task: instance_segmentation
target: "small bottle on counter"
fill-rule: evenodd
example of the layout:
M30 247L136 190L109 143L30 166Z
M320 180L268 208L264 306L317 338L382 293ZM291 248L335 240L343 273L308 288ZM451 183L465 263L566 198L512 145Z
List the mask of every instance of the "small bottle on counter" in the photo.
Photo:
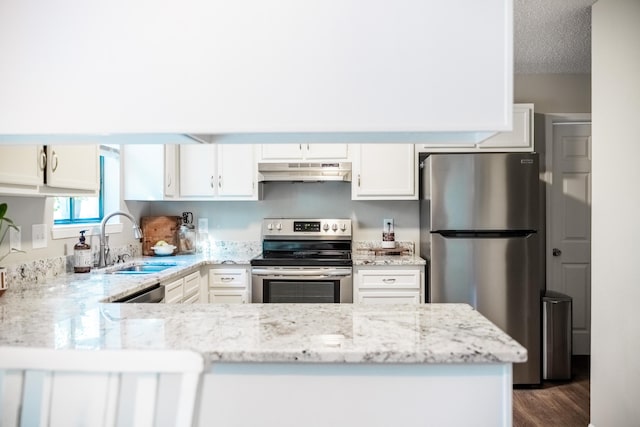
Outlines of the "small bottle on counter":
M91 250L91 246L85 242L86 238L85 238L84 234L87 230L81 230L80 235L79 242L74 245L74 273L83 273L90 272L92 264L93 258Z

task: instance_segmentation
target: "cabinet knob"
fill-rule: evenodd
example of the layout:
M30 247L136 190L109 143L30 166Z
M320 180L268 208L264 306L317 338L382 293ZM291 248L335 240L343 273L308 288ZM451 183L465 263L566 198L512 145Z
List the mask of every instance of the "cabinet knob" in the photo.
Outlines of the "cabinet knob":
M385 283L395 283L396 279L394 278L384 278L383 281Z
M552 253L553 256L556 257L561 255L562 253L562 251L561 250L557 248L553 248Z

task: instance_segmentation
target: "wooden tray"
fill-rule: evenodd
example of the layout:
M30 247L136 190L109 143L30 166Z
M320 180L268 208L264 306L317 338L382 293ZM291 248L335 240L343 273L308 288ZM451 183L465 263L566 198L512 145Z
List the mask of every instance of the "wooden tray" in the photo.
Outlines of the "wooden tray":
M155 254L151 247L155 245L159 240L163 240L172 245L177 246L174 250L174 256L178 251L178 231L183 219L179 216L148 216L141 218L141 226L143 234L142 254L146 256L154 256Z
M383 256L390 255L410 255L411 253L410 249L406 248L399 247L395 248L371 248L370 251L373 251L375 255L379 255Z

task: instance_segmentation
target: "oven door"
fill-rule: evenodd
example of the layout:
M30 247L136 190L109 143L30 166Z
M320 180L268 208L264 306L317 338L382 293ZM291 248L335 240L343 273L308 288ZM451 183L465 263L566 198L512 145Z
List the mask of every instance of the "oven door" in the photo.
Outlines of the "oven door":
M353 296L352 269L348 267L254 267L252 271L252 303L353 303Z

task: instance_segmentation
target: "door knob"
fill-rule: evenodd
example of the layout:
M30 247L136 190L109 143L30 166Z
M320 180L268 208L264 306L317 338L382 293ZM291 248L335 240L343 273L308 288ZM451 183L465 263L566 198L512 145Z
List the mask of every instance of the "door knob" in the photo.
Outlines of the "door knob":
M553 256L559 256L563 253L562 252L561 250L557 248L553 248L552 252Z

